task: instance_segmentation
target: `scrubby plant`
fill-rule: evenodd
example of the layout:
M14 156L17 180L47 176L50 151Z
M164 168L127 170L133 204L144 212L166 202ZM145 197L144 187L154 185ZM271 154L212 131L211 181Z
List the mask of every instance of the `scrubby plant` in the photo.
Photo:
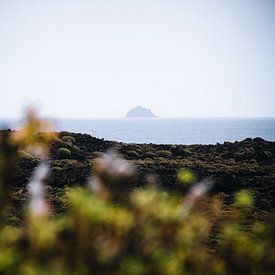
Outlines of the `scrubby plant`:
M182 169L179 170L177 174L177 178L179 182L185 185L188 185L193 183L197 180L196 176L191 170L182 168Z
M64 159L69 159L71 156L71 151L69 149L62 147L58 149L58 154L59 158Z
M52 167L51 171L54 173L58 173L62 172L62 168L58 166L53 166L55 167Z
M156 150L156 155L158 155L160 157L168 157L172 156L172 153L168 150L158 150L157 152Z
M72 149L75 151L79 152L80 151L79 147L74 145L73 147L72 145Z
M127 156L131 157L129 158L140 159L141 158L140 154L134 150L130 150L128 151L127 152Z
M157 156L156 155L154 152L149 151L145 153L145 157L149 158L153 158Z
M75 144L76 140L74 137L66 135L67 136L62 136L61 139L65 142L69 143L71 145Z

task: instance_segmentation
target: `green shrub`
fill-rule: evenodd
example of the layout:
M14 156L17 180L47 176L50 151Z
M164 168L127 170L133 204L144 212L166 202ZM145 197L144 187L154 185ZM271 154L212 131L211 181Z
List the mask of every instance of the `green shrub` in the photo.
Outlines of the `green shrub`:
M156 157L156 154L150 151L145 153L145 157L149 158L153 158Z
M194 183L197 179L197 177L191 170L182 168L177 172L177 178L179 182L185 185L188 185Z
M62 139L58 138L54 140L54 143L59 147L65 146L65 143Z
M73 147L72 145L72 149L75 151L80 151L80 148L79 147L74 145Z
M135 150L129 150L128 152L127 150L127 155L131 158L138 159L142 158L141 157Z
M51 169L53 173L58 173L62 172L62 168L57 166L53 166L55 167L51 167L53 168Z
M71 158L71 151L68 149L63 147L58 149L58 154L59 158L63 159L67 159Z
M158 155L160 157L168 157L172 156L172 153L168 150L158 150L157 152L156 150L156 155Z
M71 144L69 145L73 145L76 141L76 139L74 137L70 136L62 136L61 139L65 142Z

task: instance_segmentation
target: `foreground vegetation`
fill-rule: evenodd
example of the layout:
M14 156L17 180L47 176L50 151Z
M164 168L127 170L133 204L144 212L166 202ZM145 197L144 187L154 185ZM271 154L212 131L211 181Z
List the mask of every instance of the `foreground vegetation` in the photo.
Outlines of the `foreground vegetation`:
M275 266L275 224L272 212L259 212L254 205L253 191L241 190L235 194L233 202L226 206L221 195L207 195L213 183L209 180L199 180L190 170L182 169L178 171L178 183L184 187L185 195L180 192L169 192L162 189L154 177L147 178L146 184L136 183L136 167L114 152L100 153L92 159L92 169L87 185L65 188L59 200L64 206L62 213L55 213L46 185L49 172L53 170L49 165L49 155L57 138L44 122L36 118L35 114L30 112L25 123L20 132L5 131L1 133L0 180L0 274L183 274L274 274ZM27 187L27 199L22 213L23 221L14 221L13 210L20 211L14 204L18 190L13 188L16 184L15 170L23 153L25 159L34 159L36 165ZM76 138L64 135L57 150L59 159L71 159ZM164 158L173 157L171 151L162 149L162 152L152 152ZM128 153L130 158L135 158L138 151ZM57 174L60 166L54 166Z

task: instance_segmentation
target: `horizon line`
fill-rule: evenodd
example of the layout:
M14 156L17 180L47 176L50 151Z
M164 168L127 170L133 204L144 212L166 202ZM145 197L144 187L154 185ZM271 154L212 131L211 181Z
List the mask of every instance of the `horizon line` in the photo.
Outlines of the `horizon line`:
M125 119L129 120L134 119L154 119L152 120L161 119L275 119L275 116L195 116L175 117L170 116L164 117L159 116L153 117L122 117L118 116L108 117L92 117L85 116L87 117L80 116L82 117L74 116L38 116L39 118L44 119L95 119ZM24 116L11 116L9 117L0 117L0 119L24 119Z

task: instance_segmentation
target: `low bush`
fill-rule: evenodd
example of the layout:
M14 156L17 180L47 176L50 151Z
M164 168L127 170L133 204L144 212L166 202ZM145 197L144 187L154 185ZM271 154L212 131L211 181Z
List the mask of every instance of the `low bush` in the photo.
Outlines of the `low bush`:
M75 144L76 140L74 137L70 136L62 136L61 139L65 142L69 143L71 145Z
M156 154L153 152L150 151L145 153L145 157L149 158L153 158L156 157Z
M58 151L58 155L60 159L67 159L71 158L71 151L69 149L62 147L63 148L59 148Z
M140 154L139 154L134 150L130 150L128 151L127 152L127 156L129 156L131 158L136 159L140 159L141 158Z
M157 152L156 150L156 155L160 157L168 157L172 156L172 153L170 151L166 150L158 150Z
M54 173L58 173L62 172L62 168L57 166L53 166L55 167L52 167L51 171Z
M79 147L74 145L73 147L72 145L72 149L77 152L81 151L80 150L80 148Z

